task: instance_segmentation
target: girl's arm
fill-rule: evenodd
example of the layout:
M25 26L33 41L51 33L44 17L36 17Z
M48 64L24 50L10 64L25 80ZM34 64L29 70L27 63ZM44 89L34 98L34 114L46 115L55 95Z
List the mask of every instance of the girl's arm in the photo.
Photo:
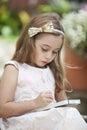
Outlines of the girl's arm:
M18 70L12 65L7 65L5 68L5 69L0 82L0 117L6 118L8 117L21 115L28 112L40 107L46 106L47 105L52 101L52 97L50 92L45 93L41 93L36 99L27 101L15 102L14 101L14 96L17 85L18 79Z

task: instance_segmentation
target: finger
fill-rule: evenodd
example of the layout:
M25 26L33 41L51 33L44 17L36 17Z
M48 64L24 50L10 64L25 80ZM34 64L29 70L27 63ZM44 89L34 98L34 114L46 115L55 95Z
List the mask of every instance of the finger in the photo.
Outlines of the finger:
M51 99L47 99L47 102L50 103L53 101Z
M46 95L46 98L53 100L53 99L52 95Z
M52 98L53 99L52 93L48 93L44 95L48 98Z

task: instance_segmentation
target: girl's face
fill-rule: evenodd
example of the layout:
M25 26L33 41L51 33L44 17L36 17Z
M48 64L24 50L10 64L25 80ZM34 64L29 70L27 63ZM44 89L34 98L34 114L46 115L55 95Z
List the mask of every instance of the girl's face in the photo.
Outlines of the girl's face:
M34 60L34 64L39 67L43 67L50 63L56 56L61 47L63 41L61 40L63 40L61 34L60 36L51 34L43 34L41 38L40 36L39 38L35 40L35 45Z

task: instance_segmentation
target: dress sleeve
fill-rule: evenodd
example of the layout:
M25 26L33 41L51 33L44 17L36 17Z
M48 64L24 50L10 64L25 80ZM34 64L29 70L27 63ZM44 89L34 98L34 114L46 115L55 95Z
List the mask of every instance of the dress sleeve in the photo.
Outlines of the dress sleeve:
M11 65L15 66L15 68L19 70L19 63L16 61L11 60L11 61L6 62L5 66L4 67L8 66L6 65Z

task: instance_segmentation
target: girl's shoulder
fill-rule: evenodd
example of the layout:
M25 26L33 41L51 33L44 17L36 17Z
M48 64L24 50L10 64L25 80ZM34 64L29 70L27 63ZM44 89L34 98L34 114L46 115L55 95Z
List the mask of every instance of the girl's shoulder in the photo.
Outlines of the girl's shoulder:
M19 70L19 67L22 66L22 63L18 63L20 62L13 60L9 60L11 61L7 61L5 64L5 66L9 65L13 65L14 66Z
M21 63L17 61L13 60L9 60L11 61L7 61L5 64L5 66L10 65L16 66L15 67L16 69L21 70L27 70L25 69L29 70L32 70L32 67L29 65L25 63Z

